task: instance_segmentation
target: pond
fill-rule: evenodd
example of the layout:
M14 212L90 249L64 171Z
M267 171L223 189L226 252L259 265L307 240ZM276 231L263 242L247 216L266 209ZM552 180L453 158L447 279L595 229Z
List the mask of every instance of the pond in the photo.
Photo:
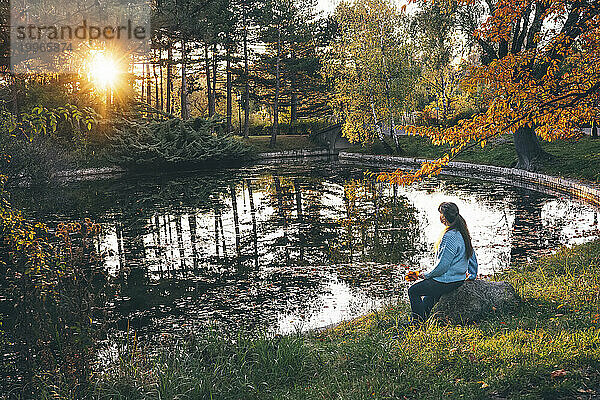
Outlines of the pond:
M135 329L140 336L173 335L211 323L230 329L263 329L275 334L311 329L354 317L371 309L406 296L407 283L404 278L408 268L429 268L432 261L431 248L442 230L436 207L443 201L456 201L468 224L483 276L567 245L588 241L599 236L598 209L574 199L554 197L523 189L472 179L436 177L406 188L366 179L363 170L343 167L335 163L316 163L297 166L263 166L215 172L122 177L106 180L77 182L47 191L24 189L14 194L13 202L36 218L52 225L62 221L80 221L86 216L102 225L102 232L96 242L115 294L106 306L110 319L118 330Z

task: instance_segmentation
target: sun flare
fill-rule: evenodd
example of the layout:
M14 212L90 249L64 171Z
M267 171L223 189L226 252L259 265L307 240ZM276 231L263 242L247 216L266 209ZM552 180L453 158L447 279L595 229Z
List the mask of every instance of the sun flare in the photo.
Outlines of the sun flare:
M104 90L109 89L113 89L116 85L119 79L121 72L118 62L109 54L104 51L98 51L91 54L87 63L88 77L91 82L98 88Z

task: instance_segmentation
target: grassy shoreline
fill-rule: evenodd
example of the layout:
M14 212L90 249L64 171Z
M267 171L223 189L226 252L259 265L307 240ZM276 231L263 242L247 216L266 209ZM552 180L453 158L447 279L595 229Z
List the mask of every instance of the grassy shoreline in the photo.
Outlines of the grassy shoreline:
M600 184L600 140L585 136L578 140L563 140L550 143L544 141L541 146L550 154L554 155L554 159L542 163L539 168L539 172L567 178L584 180ZM504 167L514 166L516 162L516 155L511 137L505 136L490 142L485 148L475 147L456 156L455 161L460 161ZM276 152L290 150L316 150L324 148L311 141L308 135L278 135L275 147L269 147L270 137L265 135L246 138L235 136L237 140L250 147L253 153ZM399 139L402 152L392 154L406 157L437 158L443 155L448 148L433 146L427 138L408 136L403 136ZM378 155L389 154L380 143L361 145L355 145L345 151ZM75 163L77 168L89 168L110 167L115 165L93 159L91 162ZM386 139L393 149L394 145L391 139Z
M541 163L538 171L549 175L586 180L600 184L600 140L586 136L579 139L563 140L552 142L542 142L542 147L555 158ZM511 136L504 136L491 141L485 148L474 147L458 155L455 160L504 167L514 166L516 162L516 154ZM250 146L257 152L267 152L304 149L311 150L322 148L310 140L308 135L279 135L274 148L269 147L270 136L250 136L249 138L237 137L241 141ZM401 136L399 141L402 152L393 154L406 157L436 158L443 155L447 150L447 146L434 146L427 138L411 136ZM344 151L378 155L389 154L380 143L362 145L358 144ZM394 149L393 140L387 138L388 144Z
M553 160L543 161L539 167L539 172L555 176L587 180L593 182L600 183L600 140L587 136L579 139L563 140L552 142L542 142L542 148L554 156ZM488 143L485 148L477 147L472 148L458 155L454 160L475 163L493 165L503 167L513 167L516 163L516 156L512 136L503 136ZM446 146L439 147L432 145L428 138L409 136L404 136L399 139L402 151L396 155L408 157L435 158L442 156L447 150ZM386 154L382 144L360 145L354 146L347 151L371 154ZM389 146L394 147L392 141L388 139Z
M269 337L241 335L231 338L212 331L200 333L184 342L166 343L153 357L139 347L122 350L118 361L96 377L90 393L93 398L164 399L327 399L332 398L355 399L444 399L512 398L527 399L588 398L600 392L600 240L571 248L562 248L554 255L542 258L530 264L517 266L495 277L513 283L524 301L511 315L499 315L490 320L468 326L446 326L430 323L420 329L412 328L405 331L401 326L407 315L406 304L394 305L318 334Z
M497 280L507 280L515 286L524 302L511 315L500 315L478 324L463 326L444 326L432 322L419 329L403 329L403 322L407 320L407 304L396 304L317 334L268 337L255 333L236 333L233 337L217 331L207 330L176 342L166 340L158 348L138 343L124 343L116 360L92 377L91 384L86 390L87 398L118 399L388 399L514 399L585 399L600 396L600 250L600 240L562 250L527 265L517 265L493 278ZM600 141L585 138L577 142L545 143L544 148L557 156L554 163L543 167L542 172L599 182L595 160L600 158ZM512 141L495 142L492 148L474 149L458 158L463 161L509 166L514 160ZM405 137L403 156L435 157L444 150L430 145L423 138ZM81 398L81 392L74 396L69 385L47 381L42 398ZM276 151L307 148L308 137L289 137ZM381 153L375 145L351 150L374 154ZM259 138L259 146L268 145L265 138Z

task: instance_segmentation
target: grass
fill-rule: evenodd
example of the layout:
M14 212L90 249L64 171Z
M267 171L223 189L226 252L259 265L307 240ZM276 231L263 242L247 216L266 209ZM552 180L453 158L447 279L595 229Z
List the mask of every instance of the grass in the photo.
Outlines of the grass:
M543 163L538 171L552 175L585 180L600 183L600 140L595 140L590 137L584 137L578 140L568 140L556 141L551 143L543 142L542 146L546 151L555 156L553 160ZM511 137L503 137L489 143L484 149L477 147L468 150L460 154L455 160L506 167L514 166L516 162L516 155ZM312 150L322 148L310 140L308 135L278 135L275 147L269 147L270 136L251 136L247 139L236 135L237 139L252 147L255 153L308 149ZM433 146L427 138L408 136L404 136L399 139L402 151L399 155L407 157L432 158L437 158L445 153L446 147ZM373 154L387 154L380 142L363 146L356 145L347 151ZM97 167L106 166L104 161L88 161L78 167ZM394 147L392 141L388 139L391 147Z
M270 136L250 136L246 139L241 136L235 136L239 140L253 147L255 151L259 153L264 152L270 152L290 150L314 149L318 149L322 148L310 140L308 135L279 135L276 140L276 144L273 148L269 146L270 140Z
M522 298L521 306L510 315L498 315L487 321L465 326L444 326L431 322L420 328L402 329L402 323L407 319L407 306L401 302L319 334L270 337L240 334L233 338L208 330L180 342L163 344L155 353L130 346L121 347L119 359L95 378L90 397L108 399L442 399L534 399L589 398L600 393L600 240L571 248L564 248L531 264L517 266L495 278L512 282Z
M543 142L542 146L546 151L555 156L555 158L540 165L539 171L548 174L578 179L583 179L595 182L600 182L600 141L587 136L577 140L575 139L550 142ZM484 148L476 147L468 150L456 157L455 161L462 161L506 167L513 167L516 163L516 155L511 137L506 136L490 143ZM405 136L400 138L402 151L399 155L407 157L434 158L442 156L448 148L433 146L428 139L420 137ZM349 151L374 154L386 154L382 144L374 144L365 146L355 146Z

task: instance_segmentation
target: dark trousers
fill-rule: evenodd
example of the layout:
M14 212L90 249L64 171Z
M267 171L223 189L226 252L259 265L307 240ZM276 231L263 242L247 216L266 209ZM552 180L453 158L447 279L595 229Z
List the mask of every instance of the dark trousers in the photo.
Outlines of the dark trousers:
M426 279L416 283L409 288L408 293L414 322L421 322L428 318L433 307L443 294L449 293L462 285L464 281L460 281L451 283L444 283L438 282L432 279Z

